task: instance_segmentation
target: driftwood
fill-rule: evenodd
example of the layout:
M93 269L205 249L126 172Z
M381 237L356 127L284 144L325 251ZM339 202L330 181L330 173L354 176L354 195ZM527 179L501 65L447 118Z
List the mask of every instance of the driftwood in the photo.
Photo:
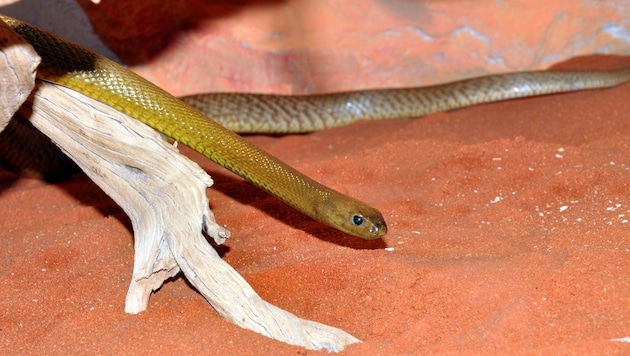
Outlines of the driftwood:
M129 313L139 313L147 308L151 293L162 285L164 280L175 275L181 270L187 278L222 316L238 325L277 340L311 349L327 349L335 352L359 340L341 330L315 322L302 319L262 300L245 280L228 264L222 260L203 235L202 230L218 244L223 243L230 235L229 231L217 224L209 206L205 191L212 183L211 178L194 163L179 153L176 147L165 141L156 131L108 106L69 89L43 82L37 86L32 99L32 111L26 114L33 125L50 138L81 167L84 172L130 216L135 236L134 268L124 310ZM1 97L2 109L0 131L14 112L24 101L33 86L34 70L40 59L32 52L26 54L24 45L16 46L21 39L2 34L9 41L2 44L4 56L0 60L0 76L3 80ZM13 32L3 26L2 31Z
M0 131L4 129L8 124L13 115L26 100L35 86L36 69L42 59L34 52L33 48L11 29L0 22L0 49L4 55L0 59L0 104Z

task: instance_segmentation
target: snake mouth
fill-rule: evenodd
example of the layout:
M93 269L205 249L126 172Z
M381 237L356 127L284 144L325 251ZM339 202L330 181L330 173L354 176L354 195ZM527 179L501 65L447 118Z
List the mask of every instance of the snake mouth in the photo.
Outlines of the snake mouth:
M387 231L387 227L383 220L383 224L379 226L375 225L373 225L370 229L370 233L378 238L382 237L382 236L386 235Z

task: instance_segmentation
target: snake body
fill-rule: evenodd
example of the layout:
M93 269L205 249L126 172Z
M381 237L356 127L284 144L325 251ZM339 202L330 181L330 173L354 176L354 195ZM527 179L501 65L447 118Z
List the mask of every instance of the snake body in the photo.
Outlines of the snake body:
M39 79L70 88L104 103L143 122L167 136L188 146L315 219L352 235L367 239L382 237L388 229L380 212L363 203L324 186L307 177L246 141L231 131L275 133L304 132L345 125L358 120L419 117L438 111L444 111L486 102L584 89L611 87L630 80L630 68L614 71L586 72L528 72L484 77L427 88L373 90L310 96L289 96L242 94L208 94L193 96L179 100L136 74L115 63L84 48L17 20L1 15L1 19L33 46L42 59L37 75Z
M368 239L373 239L383 236L387 232L386 224L380 212L364 203L333 190L305 176L281 161L263 151L143 78L112 61L50 33L1 14L1 19L32 45L42 59L37 75L38 79L66 87L102 102L144 123L169 137L190 147L205 156L279 198L309 216L349 234Z
M44 179L49 182L55 182L60 181L80 171L79 167L68 157L46 136L36 128L18 112L11 121L0 134L0 166L30 177Z
M219 93L192 95L181 99L231 130L243 133L301 133L342 126L360 120L374 120L408 118L418 118L432 113L446 111L483 103L540 95L615 86L630 80L630 67L619 70L603 71L545 71L523 72L488 76L429 87L370 90L306 96Z

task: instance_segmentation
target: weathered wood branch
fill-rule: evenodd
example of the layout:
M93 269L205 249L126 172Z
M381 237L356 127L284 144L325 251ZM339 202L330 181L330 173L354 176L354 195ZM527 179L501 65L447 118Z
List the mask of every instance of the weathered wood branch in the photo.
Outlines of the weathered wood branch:
M14 114L26 100L35 86L36 69L42 59L35 52L33 48L9 27L0 23L0 49L2 53L0 60L0 102L2 105L0 108L0 132L6 127Z
M336 351L359 340L341 330L315 322L302 319L262 300L245 280L228 264L222 260L203 235L202 230L218 244L223 243L230 235L229 231L217 224L209 206L205 191L212 183L211 178L193 162L182 155L156 131L108 106L74 91L42 81L34 92L30 112L24 113L35 127L45 134L79 165L84 172L130 216L135 236L134 268L124 310L129 313L139 313L147 308L150 296L166 279L175 275L181 270L187 278L222 316L240 326L284 342L312 349L326 349ZM38 57L32 53L25 56L11 57L8 52L18 48L5 43L4 57L0 58L0 78L11 79L14 84L2 86L2 118L7 122L15 109L21 105L32 88L34 69L38 62Z

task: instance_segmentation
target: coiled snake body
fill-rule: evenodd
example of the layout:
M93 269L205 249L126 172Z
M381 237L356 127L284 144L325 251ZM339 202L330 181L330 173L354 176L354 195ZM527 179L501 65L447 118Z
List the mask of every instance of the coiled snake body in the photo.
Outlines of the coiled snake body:
M381 213L366 204L323 186L249 143L231 131L276 133L303 132L344 125L357 120L418 117L437 111L443 111L490 101L584 89L608 87L630 80L630 69L605 72L532 72L486 77L428 88L377 90L310 96L274 96L246 94L216 94L186 97L183 102L127 69L101 56L49 33L0 14L1 19L33 46L42 59L37 75L39 79L70 88L107 104L126 114L139 120L169 137L186 145L272 194L311 217L352 235L367 239L379 238L386 233L387 228ZM0 140L0 146L11 144Z

